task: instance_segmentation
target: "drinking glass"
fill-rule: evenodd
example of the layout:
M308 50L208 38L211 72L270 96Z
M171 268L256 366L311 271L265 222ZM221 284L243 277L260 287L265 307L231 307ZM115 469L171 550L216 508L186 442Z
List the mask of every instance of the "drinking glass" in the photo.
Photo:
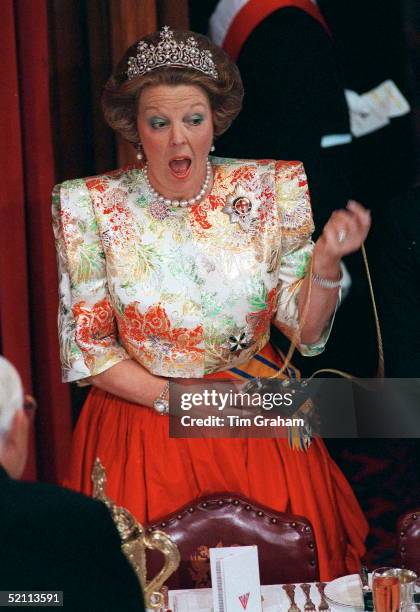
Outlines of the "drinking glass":
M415 572L408 569L403 568L394 570L394 575L398 577L400 581L401 587L401 610L404 612L409 609L412 602L415 588L416 581L418 576Z
M400 605L401 587L399 577L392 574L393 568L387 567L383 567L374 571L372 577L372 586L374 606L375 612L398 612L400 609Z

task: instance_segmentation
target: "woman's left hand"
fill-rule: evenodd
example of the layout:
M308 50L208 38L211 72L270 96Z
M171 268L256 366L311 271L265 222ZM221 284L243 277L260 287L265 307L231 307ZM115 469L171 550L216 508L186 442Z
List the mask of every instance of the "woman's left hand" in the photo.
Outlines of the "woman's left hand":
M321 258L325 261L336 262L340 261L342 257L358 250L362 245L366 238L370 228L371 222L371 218L370 211L357 202L350 200L345 209L334 211L325 226L321 235L316 243L314 254L318 260Z

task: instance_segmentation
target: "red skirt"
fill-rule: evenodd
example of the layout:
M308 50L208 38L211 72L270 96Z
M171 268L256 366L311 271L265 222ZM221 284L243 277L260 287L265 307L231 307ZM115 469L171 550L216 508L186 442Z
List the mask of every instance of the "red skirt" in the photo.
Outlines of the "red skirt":
M107 495L120 505L129 509L141 523L153 521L202 495L224 491L242 494L279 511L286 511L307 517L313 526L317 543L321 580L327 581L342 575L358 571L368 529L367 523L350 486L337 466L330 457L321 439L314 439L308 450L293 450L286 439L181 439L169 438L169 418L158 414L152 409L128 402L93 387L81 413L73 438L70 477L65 485L89 495L92 494L91 471L95 458L99 457L106 470L107 478ZM271 347L266 347L263 354L278 362L278 358ZM227 371L219 376L227 377Z

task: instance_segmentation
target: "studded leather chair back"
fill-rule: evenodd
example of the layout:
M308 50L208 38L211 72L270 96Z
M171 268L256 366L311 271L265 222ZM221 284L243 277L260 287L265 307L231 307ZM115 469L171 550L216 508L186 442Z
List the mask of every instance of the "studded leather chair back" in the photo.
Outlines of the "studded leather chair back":
M316 545L312 526L306 518L274 510L260 505L249 499L228 493L203 497L152 524L145 525L146 530L150 531L157 529L165 531L178 546L181 556L181 563L176 573L171 576L167 584L170 589L211 587L210 574L209 548L214 547L249 545L258 545L261 584L275 584L291 582L309 582L318 580L319 572ZM151 551L147 558L148 573L153 576L160 569L161 561L157 553Z
M400 567L409 569L414 571L420 576L420 508L404 513L399 519L397 527L397 552Z

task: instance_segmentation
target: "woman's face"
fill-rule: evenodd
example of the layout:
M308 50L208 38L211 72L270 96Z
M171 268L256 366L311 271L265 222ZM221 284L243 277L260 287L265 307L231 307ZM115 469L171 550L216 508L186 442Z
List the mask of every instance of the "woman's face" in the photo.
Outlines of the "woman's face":
M139 136L148 162L148 172L151 183L156 190L167 197L183 199L195 196L200 189L205 177L207 157L213 141L213 115L207 95L200 87L191 85L158 85L149 87L142 92L139 102L137 124Z

